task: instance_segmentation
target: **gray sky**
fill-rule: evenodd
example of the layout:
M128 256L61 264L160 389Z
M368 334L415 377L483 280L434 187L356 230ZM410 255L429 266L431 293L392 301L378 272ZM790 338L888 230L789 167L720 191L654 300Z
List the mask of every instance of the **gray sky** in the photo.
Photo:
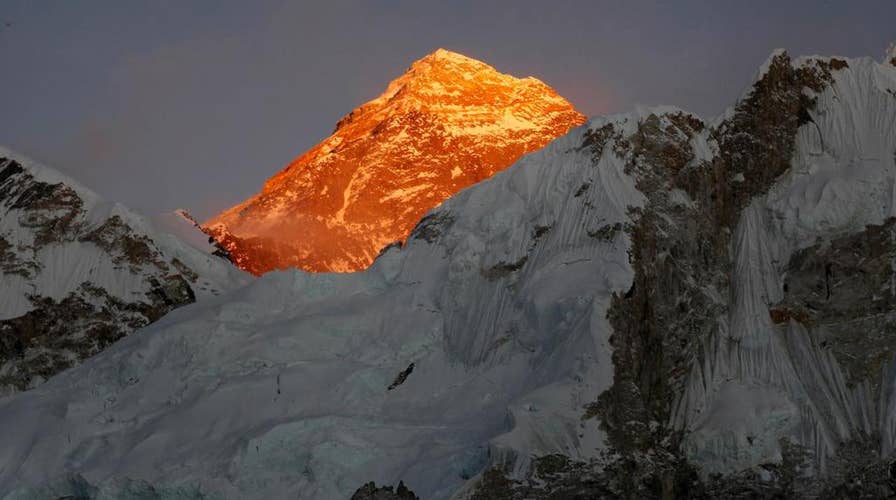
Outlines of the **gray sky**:
M441 2L379 0L303 2L269 1L107 0L0 0L0 142L69 174L106 196L149 214L184 207L202 219L253 194L269 176L331 132L340 116L377 95L415 60L441 46L463 53L518 76L537 75L588 115L624 111L638 104L674 104L709 118L719 113L739 96L772 49L783 46L792 53L881 57L889 42L896 39L896 0L835 1L603 1L457 0Z

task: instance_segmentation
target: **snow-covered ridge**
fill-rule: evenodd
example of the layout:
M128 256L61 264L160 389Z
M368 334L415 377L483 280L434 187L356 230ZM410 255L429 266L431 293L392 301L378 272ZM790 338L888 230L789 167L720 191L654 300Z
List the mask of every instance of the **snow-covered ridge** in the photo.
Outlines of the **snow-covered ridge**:
M248 276L216 257L197 249L171 234L158 230L148 221L120 204L105 201L92 191L59 172L6 149L0 149L0 284L0 328L16 342L4 351L0 373L4 393L10 387L24 388L100 349L113 338L155 319L175 305L216 295L247 282ZM77 353L61 345L73 338L80 338L84 350ZM54 320L59 313L66 317Z
M51 443L3 447L0 463L13 463L22 452L29 463L0 471L0 491L51 478L78 454L76 469L92 482L125 475L162 484L190 484L231 497L297 495L303 498L343 498L369 480L391 483L396 476L414 477L411 487L424 498L446 498L496 454L524 457L558 451L590 457L601 442L593 420L586 440L576 437L582 406L604 390L610 368L604 312L612 291L628 287L627 238L621 231L603 231L625 221L626 205L639 197L621 162L609 156L594 165L591 151L580 148L584 128L521 160L516 167L450 199L420 225L403 250L390 249L366 272L348 275L272 272L239 291L173 314L32 392L36 405L67 393L82 409L59 420L56 412L26 410L38 416L33 428L67 429L73 444L50 452ZM0 421L17 420L25 400L18 398L0 405ZM412 362L415 367L400 386L387 388ZM518 423L514 432L506 417L509 408ZM129 435L142 428L149 440ZM169 446L192 442L178 453ZM593 187L571 198L585 183ZM194 441L200 426L203 444ZM596 119L595 126L615 119ZM222 477L213 470L231 470Z

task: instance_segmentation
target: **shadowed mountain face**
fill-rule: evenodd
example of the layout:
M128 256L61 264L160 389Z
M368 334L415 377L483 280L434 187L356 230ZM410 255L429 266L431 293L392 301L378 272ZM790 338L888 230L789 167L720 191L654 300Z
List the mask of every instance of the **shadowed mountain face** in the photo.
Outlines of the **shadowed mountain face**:
M429 210L462 189L484 179L509 166L524 154L539 149L586 119L544 83L531 77L521 79L499 73L487 64L441 49L414 63L405 74L391 83L382 95L356 109L339 121L333 134L268 180L257 195L207 221L205 229L226 247L239 267L257 274L280 268L295 267L314 272L350 272L366 268L385 245L406 239L414 225Z

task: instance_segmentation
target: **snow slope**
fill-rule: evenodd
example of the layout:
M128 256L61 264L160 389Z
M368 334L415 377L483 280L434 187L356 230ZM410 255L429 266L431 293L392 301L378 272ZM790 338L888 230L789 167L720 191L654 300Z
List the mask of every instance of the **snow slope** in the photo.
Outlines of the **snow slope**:
M627 205L639 199L631 180L612 156L593 164L590 151L580 149L582 129L523 159L514 168L452 198L424 219L403 250L390 249L366 272L351 275L272 272L240 290L173 313L33 392L0 405L0 425L31 420L1 452L0 491L49 479L70 469L95 482L125 476L158 484L201 485L202 491L234 497L344 498L368 480L393 482L401 477L423 498L446 498L495 455L560 452L590 457L601 444L596 429L579 439L581 406L604 390L610 372L605 311L611 293L628 287L627 238L622 232L603 240L587 233L624 220ZM405 382L391 391L386 388L412 362L415 366ZM569 195L588 182L595 187L577 198ZM593 125L625 117L596 119Z

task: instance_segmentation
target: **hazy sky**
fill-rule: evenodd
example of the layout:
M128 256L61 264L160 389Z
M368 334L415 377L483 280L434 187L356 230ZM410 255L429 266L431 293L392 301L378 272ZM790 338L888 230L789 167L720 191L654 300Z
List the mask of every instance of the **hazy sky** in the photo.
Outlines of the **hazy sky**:
M377 95L415 60L441 46L463 53L518 76L537 75L588 115L627 110L636 105L674 104L707 117L718 114L741 94L773 47L786 47L791 53L881 57L889 42L896 39L896 0L840 1L601 1L457 0L442 2L373 0L349 2L134 0L0 0L0 142L69 174L106 196L149 214L184 207L202 219L257 192L264 180L331 132L340 116Z

